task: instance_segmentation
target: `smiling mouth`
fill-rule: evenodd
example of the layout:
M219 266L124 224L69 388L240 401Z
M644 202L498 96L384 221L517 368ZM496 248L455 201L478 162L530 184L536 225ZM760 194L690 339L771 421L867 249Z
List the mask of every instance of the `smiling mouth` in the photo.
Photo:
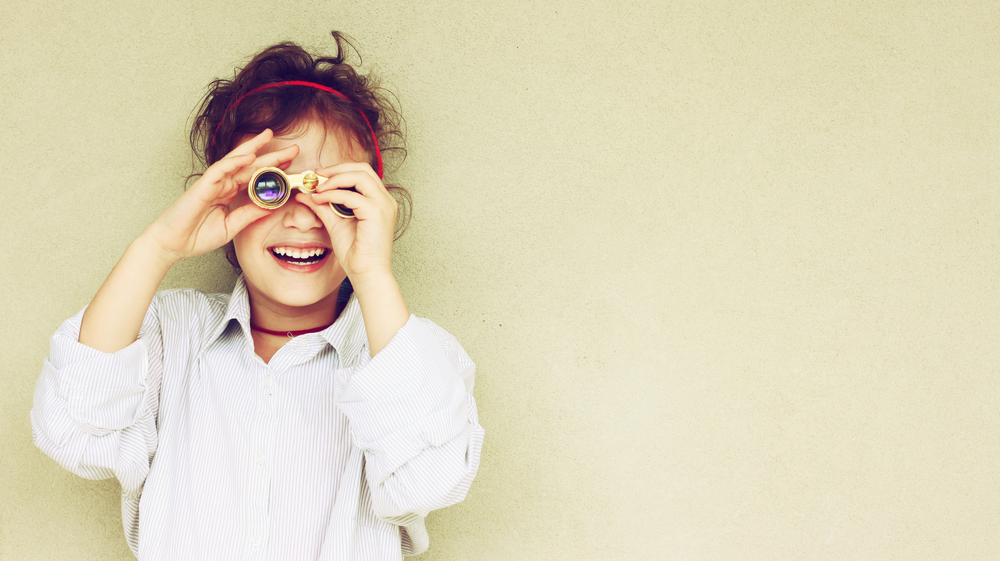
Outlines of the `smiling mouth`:
M306 266L318 263L324 259L330 251L325 248L315 248L305 249L285 247L274 247L269 249L277 259L293 265Z

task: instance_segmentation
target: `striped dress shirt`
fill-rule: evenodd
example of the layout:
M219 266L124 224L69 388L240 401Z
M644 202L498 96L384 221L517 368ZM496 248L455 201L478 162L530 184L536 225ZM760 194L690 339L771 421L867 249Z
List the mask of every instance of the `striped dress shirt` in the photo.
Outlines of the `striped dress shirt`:
M462 501L476 473L484 434L473 397L474 365L454 337L430 321L412 316L384 349L371 359L359 303L353 294L337 321L324 331L292 338L265 364L253 351L247 290L241 276L231 295L182 290L158 292L144 319L137 342L115 353L104 353L78 343L82 312L63 323L54 335L35 393L31 420L35 444L65 468L91 480L115 477L121 482L123 522L128 545L140 560L395 560L427 550L429 541L423 519L429 511Z

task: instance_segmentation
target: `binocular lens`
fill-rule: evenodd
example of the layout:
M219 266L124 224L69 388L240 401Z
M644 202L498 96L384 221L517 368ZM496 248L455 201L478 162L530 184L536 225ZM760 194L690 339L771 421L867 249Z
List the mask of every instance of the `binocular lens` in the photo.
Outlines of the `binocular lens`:
M273 204L283 200L286 196L288 189L286 180L281 174L271 171L267 171L257 176L252 186L254 192L259 200L267 204Z
M275 209L281 207L290 198L292 189L298 189L306 193L314 192L319 184L328 179L310 171L299 174L288 175L279 168L271 167L264 167L256 171L251 177L248 188L248 194L252 201L259 206L266 209ZM343 218L354 218L354 211L350 208L339 204L329 203L334 213ZM355 188L349 189L356 192Z

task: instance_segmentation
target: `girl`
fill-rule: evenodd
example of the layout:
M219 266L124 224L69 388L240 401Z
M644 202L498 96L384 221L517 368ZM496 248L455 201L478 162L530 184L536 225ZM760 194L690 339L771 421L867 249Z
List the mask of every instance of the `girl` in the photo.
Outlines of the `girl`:
M462 501L477 470L483 436L472 395L474 365L454 338L432 322L410 315L391 269L391 250L399 215L397 200L382 180L381 147L398 138L392 105L344 60L349 43L336 31L337 57L316 58L289 42L265 49L233 78L213 82L193 126L191 143L208 168L194 184L133 241L89 305L56 331L36 391L31 417L35 444L67 469L86 478L116 477L121 482L123 520L128 544L139 559L396 559L427 550L428 538L423 520L429 511ZM189 290L155 292L170 267L179 260L226 246L242 272L231 294L206 294ZM292 195L280 204L281 190Z

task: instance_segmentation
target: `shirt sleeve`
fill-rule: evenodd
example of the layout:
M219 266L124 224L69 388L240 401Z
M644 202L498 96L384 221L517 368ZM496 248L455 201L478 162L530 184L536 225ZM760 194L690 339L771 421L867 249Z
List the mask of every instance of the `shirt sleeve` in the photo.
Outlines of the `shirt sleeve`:
M160 380L162 376L162 339L156 311L157 303L155 298L143 321L138 338L134 343L114 353L104 353L78 342L83 311L63 323L50 340L50 355L46 358L35 390L31 420L34 443L44 452L69 471L89 479L118 478L126 495L140 492L157 445L156 421Z
M380 518L401 526L408 526L431 510L445 507L463 500L477 471L485 432L479 424L475 400L472 395L475 366L454 337L432 322L412 316L384 349L368 362L357 367L343 384L336 401L349 420L354 444L364 451L366 477L371 493L373 510Z

